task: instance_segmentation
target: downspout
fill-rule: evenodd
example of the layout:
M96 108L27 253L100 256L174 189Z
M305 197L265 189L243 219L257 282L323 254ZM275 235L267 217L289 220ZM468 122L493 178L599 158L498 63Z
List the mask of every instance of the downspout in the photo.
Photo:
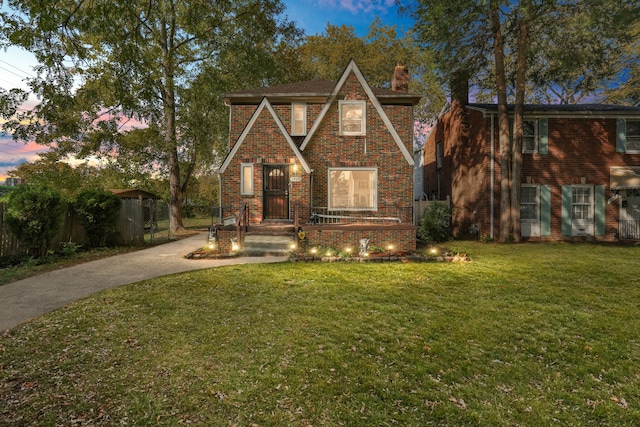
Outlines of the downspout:
M490 155L490 238L493 239L494 237L494 185L495 155L495 147L494 124L494 114L491 114L491 135L490 142L491 140Z

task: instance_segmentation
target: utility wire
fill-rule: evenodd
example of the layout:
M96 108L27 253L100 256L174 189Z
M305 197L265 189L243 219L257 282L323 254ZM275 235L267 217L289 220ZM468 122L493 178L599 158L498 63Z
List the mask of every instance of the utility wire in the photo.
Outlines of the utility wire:
M1 62L11 67L29 77L35 78L35 76L29 72L23 70L8 62L4 60L0 59L0 63Z

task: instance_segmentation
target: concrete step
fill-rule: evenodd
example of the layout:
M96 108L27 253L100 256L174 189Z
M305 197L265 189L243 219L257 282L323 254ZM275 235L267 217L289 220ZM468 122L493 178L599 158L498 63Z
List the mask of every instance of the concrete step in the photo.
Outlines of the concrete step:
M289 254L294 239L293 235L260 235L246 234L240 254L243 256L284 256Z

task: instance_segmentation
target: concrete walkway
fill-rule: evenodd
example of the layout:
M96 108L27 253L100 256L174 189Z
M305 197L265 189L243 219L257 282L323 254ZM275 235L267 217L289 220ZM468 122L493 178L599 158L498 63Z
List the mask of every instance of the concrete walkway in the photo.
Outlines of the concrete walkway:
M146 249L89 262L47 273L4 285L0 285L0 332L9 329L35 317L42 315L76 300L83 298L101 290L170 274L222 266L238 264L283 262L288 257L241 257L216 260L212 259L189 260L184 258L186 254L205 245L207 234L201 233L194 236Z

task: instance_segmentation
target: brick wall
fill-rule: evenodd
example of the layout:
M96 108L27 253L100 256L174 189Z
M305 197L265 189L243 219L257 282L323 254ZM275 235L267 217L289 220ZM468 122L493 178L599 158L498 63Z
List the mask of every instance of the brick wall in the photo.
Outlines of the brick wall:
M349 247L357 252L360 240L368 237L370 246L374 246L380 248L388 248L389 245L393 245L393 252L397 252L406 253L415 251L416 247L416 228L411 226L382 228L347 227L339 228L306 226L302 228L305 231L308 248L319 245L326 246L330 246L336 249L343 250Z
M366 104L366 124L367 128L365 136L342 136L339 131L339 108L337 102L332 105L303 153L314 171L313 182L313 205L319 207L328 205L328 168L344 166L357 167L378 167L378 206L411 207L413 198L413 167L408 164L372 103L369 100ZM413 118L411 106L385 107L392 122L408 147L412 145ZM368 100L367 96L354 74L348 78L339 94L337 99Z
M308 207L309 201L309 187L310 177L300 166L294 153L270 113L265 107L234 157L221 177L222 198L225 215L230 214L236 215L244 204L248 204L250 223L260 223L263 218L263 168L265 164L292 164L297 161L301 182L289 182L289 198L291 207L296 202ZM240 169L241 163L254 163L254 195L240 195ZM244 119L247 106L234 106L232 108L232 123L235 123L235 113L237 107L240 117Z
M500 200L500 183L501 175L497 116L494 116L494 191L491 195L490 172L491 116L483 117L481 112L468 109L464 115L454 101L451 110L438 124L425 146L425 191L429 196L437 190L437 179L440 174L440 199L451 196L453 209L454 233L460 237L469 237L468 228L471 223L479 224L481 235L490 236L490 208L492 196L494 207L494 237L499 234ZM551 187L551 235L541 239L559 240L568 237L562 235L562 205L561 196L562 186L580 184L583 176L586 184L597 186L606 186L605 199L612 195L609 186L610 166L640 166L640 154L616 153L616 119L592 117L548 117L548 154L524 153L522 183L542 184ZM605 205L605 234L599 239L612 240L617 229L619 216L619 201ZM444 146L444 161L441 170L436 169L436 153L435 144L442 141Z

